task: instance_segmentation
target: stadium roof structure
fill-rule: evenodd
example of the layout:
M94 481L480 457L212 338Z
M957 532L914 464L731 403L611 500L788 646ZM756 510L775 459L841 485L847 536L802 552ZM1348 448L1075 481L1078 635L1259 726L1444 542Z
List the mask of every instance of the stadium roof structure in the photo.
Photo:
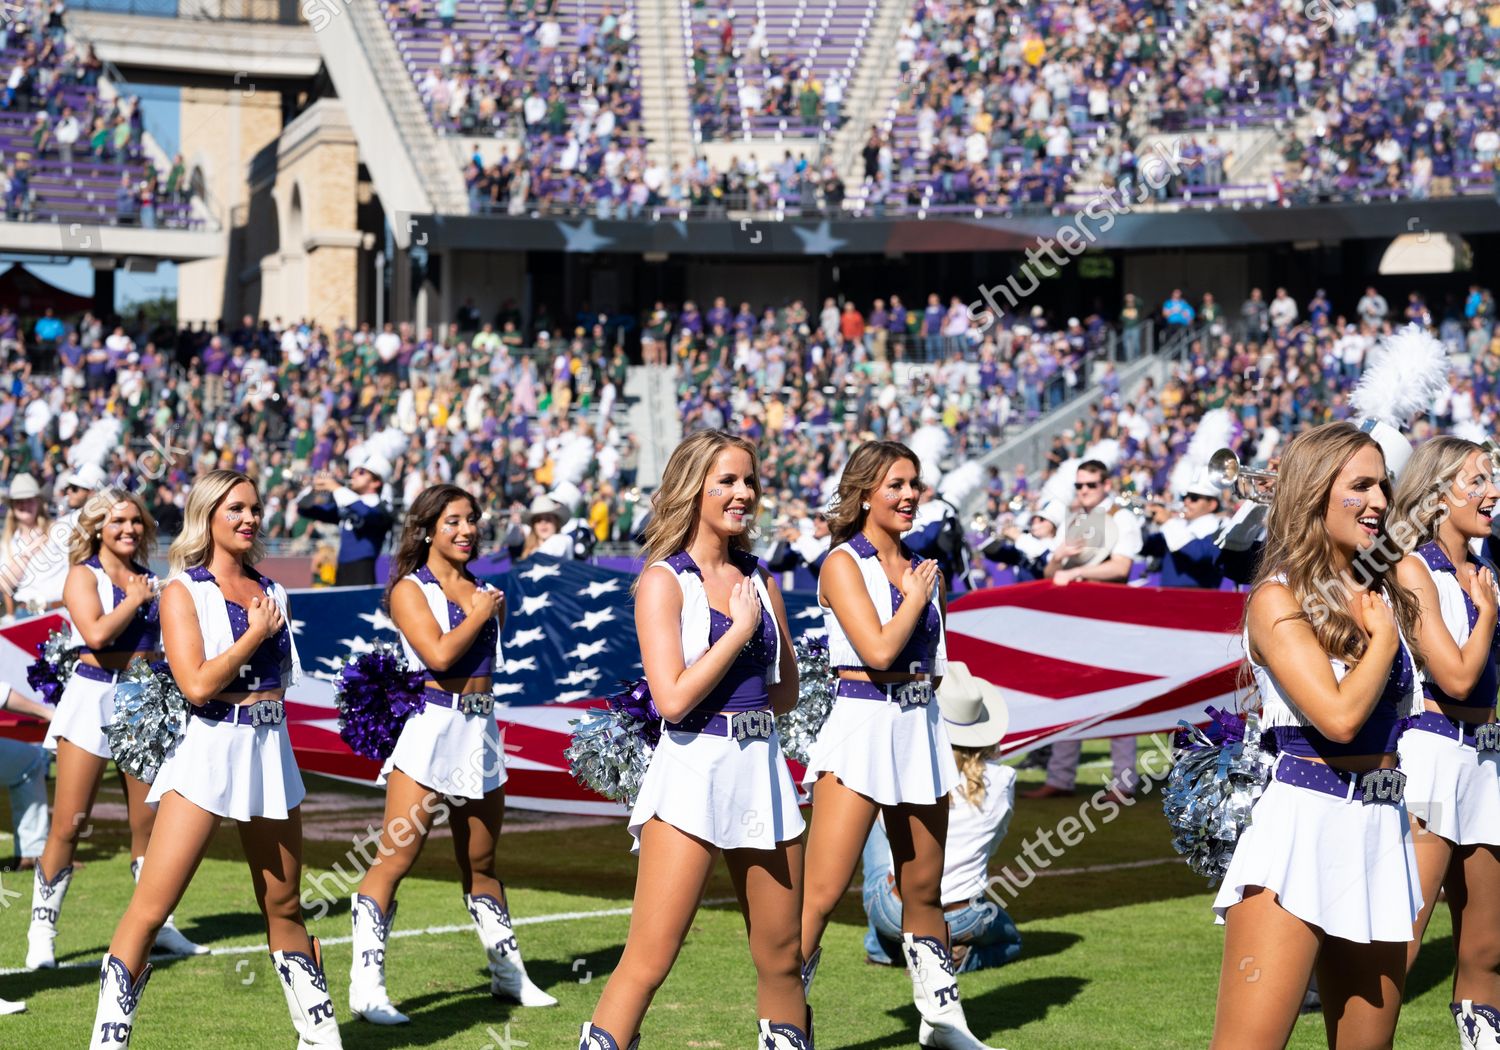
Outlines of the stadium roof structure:
M463 215L410 216L408 227L414 240L434 250L492 250L501 243L509 250L642 254L815 256L859 254L897 255L946 252L1023 251L1073 228L1087 247L1109 250L1233 247L1315 241L1331 243L1426 232L1465 235L1500 232L1500 203L1486 196L1432 200L1204 209L1113 215L1114 222L1105 227L1101 211L1027 216L974 216L973 212L930 214L926 217L865 218L789 217L780 222L731 212L725 219L679 218L674 214L634 220Z
M73 294L46 281L20 264L12 264L0 277L0 306L8 307L23 315L38 315L50 308L59 315L78 313L92 308L93 300L89 297Z

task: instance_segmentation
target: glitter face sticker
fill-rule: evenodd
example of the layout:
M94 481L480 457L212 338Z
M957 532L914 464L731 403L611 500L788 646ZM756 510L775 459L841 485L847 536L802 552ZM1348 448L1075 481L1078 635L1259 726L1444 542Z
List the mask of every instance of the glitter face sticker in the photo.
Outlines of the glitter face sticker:
M882 493L883 500L889 504L893 505L901 499L900 492L886 491Z
M707 494L711 497L719 497L723 495L723 489L720 487L714 487L709 489Z
M1342 501L1342 505L1344 508L1359 507L1363 505L1362 498L1346 497Z
M230 524L236 526L243 520L244 516L240 511L225 511L225 520Z

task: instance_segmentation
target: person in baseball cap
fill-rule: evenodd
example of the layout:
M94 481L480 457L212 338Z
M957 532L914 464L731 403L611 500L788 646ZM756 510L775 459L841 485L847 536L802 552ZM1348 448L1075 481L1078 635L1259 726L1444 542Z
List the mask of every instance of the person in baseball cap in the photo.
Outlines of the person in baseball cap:
M1007 708L999 686L971 674L965 663L949 660L936 698L962 779L951 794L941 890L945 918L950 928L953 959L957 973L995 967L1013 960L1021 950L1021 938L1010 916L986 895L988 863L1008 829L1014 801L1016 770L1000 762L996 751L1008 725ZM863 900L869 921L864 945L869 963L898 966L902 956L900 899L896 897L890 848L883 825L877 821L865 846Z
M312 490L299 500L299 511L311 520L340 524L340 544L335 573L335 586L367 586L376 584L376 561L394 524L394 516L390 506L382 498L383 487L393 474L393 466L387 457L371 452L352 469L347 485L327 473L314 480Z

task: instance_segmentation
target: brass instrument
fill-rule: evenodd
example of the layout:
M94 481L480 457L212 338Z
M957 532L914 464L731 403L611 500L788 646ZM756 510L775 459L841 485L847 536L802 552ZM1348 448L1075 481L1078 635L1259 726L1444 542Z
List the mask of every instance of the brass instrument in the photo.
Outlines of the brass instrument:
M1215 452L1210 458L1207 468L1210 480L1219 487L1232 490L1238 498L1262 504L1270 504L1274 495L1274 489L1277 473L1272 470L1256 469L1243 466L1231 448L1224 448Z

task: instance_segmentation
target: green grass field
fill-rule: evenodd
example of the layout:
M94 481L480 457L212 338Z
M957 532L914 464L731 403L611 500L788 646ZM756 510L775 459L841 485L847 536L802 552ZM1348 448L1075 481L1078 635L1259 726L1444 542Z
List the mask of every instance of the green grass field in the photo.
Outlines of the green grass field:
M1222 940L1204 883L1171 857L1166 826L1154 791L1066 853L1017 897L1011 910L1026 943L1012 965L961 977L970 1026L993 1045L1017 1050L1203 1047L1210 1034ZM545 1011L510 1008L490 1000L482 952L463 906L446 837L435 837L401 893L396 935L388 949L388 982L393 999L413 1022L382 1029L348 1018L349 927L347 897L309 925L327 944L326 966L346 1048L437 1047L476 1050L525 1047L570 1050L624 945L635 870L623 824L515 813L498 855L529 971L561 1004ZM132 1050L293 1046L284 1000L263 948L263 931L233 828L223 829L177 913L179 927L215 954L159 964L140 1009ZM1 876L0 997L28 1000L29 1013L0 1019L0 1049L83 1046L96 1002L98 963L131 887L120 792L112 782L102 791L99 819L81 851L57 942L59 970L13 974L23 962L31 879L10 872ZM754 1045L754 978L737 909L723 904L706 906L643 1027L644 1048L725 1047L747 1050ZM905 973L863 962L863 913L852 892L828 934L813 999L821 1050L915 1047L916 1018ZM1448 914L1440 907L1410 985L1396 1046L1449 1050L1455 1037L1448 1006L1453 955ZM343 860L352 837L380 814L377 794L310 777L305 878ZM1077 811L1079 801L1021 802L994 868L1009 865L1030 832ZM1324 1046L1320 1017L1301 1020L1291 1046ZM733 894L722 868L707 892L710 901ZM1096 764L1083 774L1096 781L1107 771ZM1085 762L1105 753L1091 744Z

